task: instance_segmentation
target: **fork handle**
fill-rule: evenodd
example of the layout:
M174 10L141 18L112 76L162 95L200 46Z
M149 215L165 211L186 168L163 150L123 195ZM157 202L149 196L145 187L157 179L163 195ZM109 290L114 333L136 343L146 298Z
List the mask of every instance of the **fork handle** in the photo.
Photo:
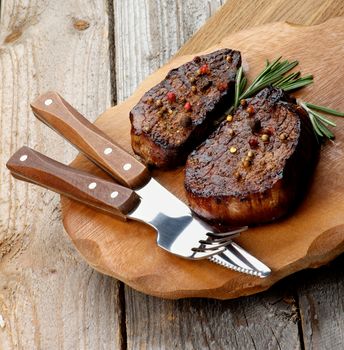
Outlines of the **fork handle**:
M125 220L127 214L139 205L139 196L132 190L112 182L103 179L83 171L77 170L56 161L28 147L21 147L9 160L6 165L14 177L18 179L36 184L49 189L95 208L108 214L111 214Z
M141 187L149 181L150 177L149 173L146 167L132 156L117 145L104 133L83 116L56 92L51 91L40 96L30 105L36 117L56 131L71 143L83 153L92 161L116 179L120 183L128 187L135 189Z

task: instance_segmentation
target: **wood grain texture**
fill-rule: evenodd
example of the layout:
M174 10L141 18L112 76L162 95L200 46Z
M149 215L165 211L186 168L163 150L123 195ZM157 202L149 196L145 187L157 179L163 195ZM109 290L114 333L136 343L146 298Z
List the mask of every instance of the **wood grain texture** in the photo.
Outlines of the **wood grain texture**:
M69 162L77 153L70 145L38 121L30 111L29 103L40 93L54 87L74 102L79 109L92 120L110 104L109 56L108 51L106 1L62 1L56 2L44 0L27 1L21 0L10 0L1 2L0 51L0 98L1 134L0 141L0 313L0 349L100 349L119 348L121 344L119 321L120 315L118 293L118 283L112 279L94 272L78 255L63 230L58 196L34 186L12 179L4 164L18 148L25 144L65 163Z
M164 0L129 0L125 1L114 1L116 57L117 97L119 102L130 96L139 83L148 75L163 65L185 42L224 2L224 0L178 0L174 1Z
M307 0L303 1L295 0L229 0L224 4L223 8L208 21L205 27L203 27L178 51L177 55L183 55L198 51L204 50L210 46L215 45L225 36L237 31L268 23L280 21L303 25L309 25L320 24L331 18L344 15L344 2L341 0Z
M343 349L344 339L344 274L343 270L344 262L343 254L328 266L324 267L317 271L304 271L299 277L300 284L299 293L299 305L301 313L302 326L305 349L324 349L339 350Z
M128 288L126 292L126 313L128 345L128 349L224 349L248 349L301 349L298 332L298 313L290 289L285 282L268 292L261 295L230 301L222 301L199 299L194 299L174 301L162 300L144 295Z

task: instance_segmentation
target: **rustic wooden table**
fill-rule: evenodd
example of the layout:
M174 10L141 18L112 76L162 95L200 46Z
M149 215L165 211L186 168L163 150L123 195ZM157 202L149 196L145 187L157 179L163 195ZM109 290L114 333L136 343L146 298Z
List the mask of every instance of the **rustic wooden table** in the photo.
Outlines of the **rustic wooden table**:
M11 179L4 165L8 158L16 149L25 144L65 163L70 162L77 153L72 147L34 118L29 109L29 103L40 93L49 89L58 90L91 120L111 105L126 98L145 77L169 59L225 1L219 0L70 0L51 1L1 0L0 47L0 114L1 121L0 172L0 349L135 349L139 348L162 349L344 349L344 308L343 255L328 266L315 270L301 272L282 281L265 293L232 301L196 300L167 301L143 295L115 280L95 272L80 257L64 233L60 218L59 198L56 194ZM219 20L228 21L227 33L258 24L283 20L305 24L319 23L331 17L344 14L344 3L340 0L269 1L261 0L230 0L225 4L227 16L216 13L206 25L215 27ZM204 48L217 40L201 29L179 53L191 52L194 40L204 39Z

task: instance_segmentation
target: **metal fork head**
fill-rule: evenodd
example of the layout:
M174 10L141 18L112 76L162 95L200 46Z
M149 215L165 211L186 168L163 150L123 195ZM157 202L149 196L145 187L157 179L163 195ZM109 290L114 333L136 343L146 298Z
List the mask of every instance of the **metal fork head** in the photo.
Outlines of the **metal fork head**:
M223 252L226 246L232 243L232 238L248 228L247 227L243 227L224 233L220 233L210 232L206 226L191 215L187 215L179 218L171 218L161 214L149 223L157 230L157 242L160 247L176 255L186 258L195 260L208 258L219 253Z
M224 233L220 233L208 232L206 234L207 238L206 240L200 239L199 241L200 245L196 248L196 247L191 248L192 252L198 253L192 258L199 259L208 258L212 256L223 252L228 245L232 244L232 239L238 236L239 234L247 229L247 227L240 227Z

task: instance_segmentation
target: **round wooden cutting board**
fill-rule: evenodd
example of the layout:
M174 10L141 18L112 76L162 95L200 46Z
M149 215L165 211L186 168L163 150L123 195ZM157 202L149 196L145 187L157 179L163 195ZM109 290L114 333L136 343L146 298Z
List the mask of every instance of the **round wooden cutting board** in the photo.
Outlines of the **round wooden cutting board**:
M344 251L344 158L343 154L344 128L344 118L332 118L338 124L334 131L337 139L323 146L319 163L307 197L291 216L275 223L250 229L238 238L237 242L268 265L273 271L270 277L263 279L242 274L224 268L207 261L188 261L171 255L156 246L154 231L146 225L132 221L122 222L66 198L62 198L64 224L67 232L80 253L92 267L101 272L113 276L138 290L148 294L166 298L201 297L228 299L255 293L266 289L283 277L305 268L319 266L329 261ZM291 60L299 60L301 72L314 74L314 84L297 93L297 98L344 111L344 18L336 18L317 26L305 27L279 23L270 24L233 34L225 38L215 47L210 48L207 52L223 47L241 50L247 77L252 78L261 70L266 61L282 56ZM163 79L169 70L191 59L193 55L176 58L146 79L132 96L121 104L108 110L99 117L95 124L114 139L120 146L131 152L129 112L145 91ZM185 201L183 189L183 168L171 171L153 171L154 177L178 197ZM72 166L107 177L81 155L73 161Z

